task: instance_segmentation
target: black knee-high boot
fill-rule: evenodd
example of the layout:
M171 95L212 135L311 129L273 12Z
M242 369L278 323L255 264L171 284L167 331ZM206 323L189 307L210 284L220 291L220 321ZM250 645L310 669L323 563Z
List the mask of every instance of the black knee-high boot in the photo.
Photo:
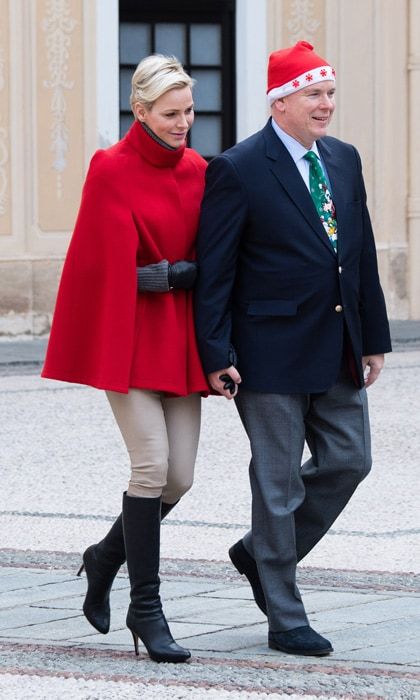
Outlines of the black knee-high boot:
M103 634L108 633L110 628L110 607L109 598L114 579L126 559L122 520L122 514L120 514L103 540L88 547L83 554L83 562L78 572L78 577L85 569L88 583L88 587L83 605L84 615L96 630ZM161 502L161 515L162 519L172 510L177 503L169 504Z
M127 564L131 587L131 602L128 610L126 622L133 636L136 654L138 655L138 637L142 641L152 659L159 662L184 662L192 656L189 651L179 646L173 639L163 612L159 593L160 583L159 577L161 504L161 498L145 498L131 497L124 493L123 500L123 525Z

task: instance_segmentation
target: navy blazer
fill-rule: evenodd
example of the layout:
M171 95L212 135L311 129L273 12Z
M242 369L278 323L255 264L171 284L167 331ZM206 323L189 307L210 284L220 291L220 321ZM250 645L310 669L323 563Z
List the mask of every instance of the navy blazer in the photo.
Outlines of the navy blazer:
M348 338L357 384L363 386L362 355L380 354L392 350L384 299L379 280L375 245L366 199L359 154L354 147L331 137L320 139L317 144L331 182L338 226L338 253L334 252L307 188L291 156L274 131L270 120L263 129L211 161L207 170L205 195L202 205L198 243L199 276L195 294L196 330L201 357L206 374L231 365L231 346L235 350L244 388L264 392L287 393L309 393L326 391L337 379L344 351L344 337Z

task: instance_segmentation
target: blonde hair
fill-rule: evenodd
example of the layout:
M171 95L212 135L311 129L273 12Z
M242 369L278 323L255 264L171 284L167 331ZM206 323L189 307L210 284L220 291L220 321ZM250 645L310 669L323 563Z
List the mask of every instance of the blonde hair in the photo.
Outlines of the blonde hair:
M192 88L195 81L185 72L182 65L175 56L166 56L159 54L153 54L143 59L138 65L132 77L132 89L129 102L134 113L134 104L141 103L148 111L152 107L154 102L160 97L168 91L175 88L182 88L187 87Z

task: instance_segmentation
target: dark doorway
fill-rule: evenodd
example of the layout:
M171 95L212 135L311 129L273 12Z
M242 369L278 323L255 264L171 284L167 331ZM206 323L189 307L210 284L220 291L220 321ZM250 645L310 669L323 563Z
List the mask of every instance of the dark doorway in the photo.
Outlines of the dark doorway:
M235 4L234 0L132 0L120 0L119 50L120 60L120 135L124 135L132 122L129 100L131 89L131 75L140 60L151 53L160 53L174 55L182 62L187 71L197 82L194 89L195 121L190 137L190 145L208 159L235 144Z

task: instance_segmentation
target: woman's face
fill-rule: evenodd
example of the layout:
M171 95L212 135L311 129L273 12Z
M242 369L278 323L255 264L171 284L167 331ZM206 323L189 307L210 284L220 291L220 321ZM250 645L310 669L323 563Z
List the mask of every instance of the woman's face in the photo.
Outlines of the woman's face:
M183 144L187 134L194 120L194 107L191 89L188 87L171 89L165 93L153 103L152 107L148 110L140 103L135 103L135 113L138 119L145 124L161 139L169 145L176 148Z

